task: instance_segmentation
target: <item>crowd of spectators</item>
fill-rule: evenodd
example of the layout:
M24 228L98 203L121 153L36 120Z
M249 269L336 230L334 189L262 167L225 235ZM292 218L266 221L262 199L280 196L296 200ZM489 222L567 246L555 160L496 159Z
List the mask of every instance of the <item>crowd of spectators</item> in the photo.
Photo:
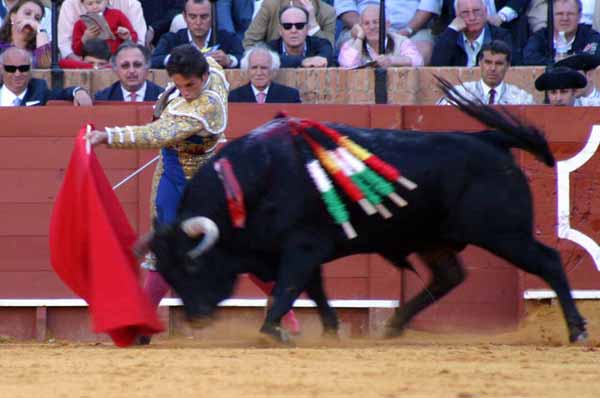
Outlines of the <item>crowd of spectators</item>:
M278 68L342 67L347 68L409 66L458 66L481 67L483 80L476 87L487 94L492 87L483 78L487 64L494 64L496 69L518 65L540 65L552 68L554 64L568 58L575 59L564 66L586 75L590 81L595 68L579 65L579 55L600 56L600 0L552 0L554 11L552 36L546 26L547 0L428 0L386 1L386 21L380 21L380 0L217 0L215 16L209 0L64 0L60 3L57 32L51 32L49 0L0 0L0 53L14 47L31 52L31 68L49 68L52 60L51 41L56 40L60 53L59 65L64 68L112 68L122 84L122 94L126 94L127 83L120 80L125 76L117 55L135 53L140 60L124 62L146 82L147 68L163 68L172 50L179 45L190 43L215 60L224 68L244 68L253 87L245 87L244 98L253 90L254 101L264 102L262 96L264 89L251 82L269 78L269 85ZM600 101L600 95L589 83L584 94L594 104ZM380 43L380 24L386 24L385 42ZM293 93L287 92L285 97L295 99ZM119 92L113 86L111 93ZM260 92L261 101L255 97Z

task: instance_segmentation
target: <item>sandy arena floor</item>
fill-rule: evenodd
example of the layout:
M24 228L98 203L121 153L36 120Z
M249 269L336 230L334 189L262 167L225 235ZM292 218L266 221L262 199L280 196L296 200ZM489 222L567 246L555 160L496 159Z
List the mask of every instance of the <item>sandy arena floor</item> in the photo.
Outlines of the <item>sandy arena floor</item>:
M267 348L256 334L248 332L237 339L220 341L183 338L166 339L144 348L119 349L109 344L79 344L56 342L41 344L27 344L8 341L0 343L0 398L79 397L83 398L190 397L422 397L459 398L492 397L570 398L600 397L600 310L586 311L586 306L580 306L590 322L591 342L585 346L567 346L563 323L553 307L548 307L531 314L518 331L508 334L482 336L450 334L434 334L411 331L401 338L392 340L360 339L342 339L339 343L298 337L296 348Z

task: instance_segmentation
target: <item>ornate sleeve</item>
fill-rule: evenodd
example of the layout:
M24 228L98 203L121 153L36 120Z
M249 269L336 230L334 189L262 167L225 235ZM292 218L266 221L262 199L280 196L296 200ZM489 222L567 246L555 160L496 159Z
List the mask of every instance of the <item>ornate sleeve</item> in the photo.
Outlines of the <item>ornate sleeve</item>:
M203 130L204 126L201 121L195 118L183 116L178 116L172 117L169 115L160 118L151 123L141 126L107 127L106 130L108 134L108 145L113 148L159 148L171 145L181 141Z

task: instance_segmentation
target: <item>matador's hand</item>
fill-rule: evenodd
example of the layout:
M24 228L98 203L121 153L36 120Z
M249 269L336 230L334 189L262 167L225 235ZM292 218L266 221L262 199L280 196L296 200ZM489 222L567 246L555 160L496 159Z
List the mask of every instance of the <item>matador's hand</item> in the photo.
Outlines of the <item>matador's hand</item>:
M90 132L86 133L85 138L89 141L92 146L95 146L99 144L106 143L108 142L108 134L106 131L92 130Z

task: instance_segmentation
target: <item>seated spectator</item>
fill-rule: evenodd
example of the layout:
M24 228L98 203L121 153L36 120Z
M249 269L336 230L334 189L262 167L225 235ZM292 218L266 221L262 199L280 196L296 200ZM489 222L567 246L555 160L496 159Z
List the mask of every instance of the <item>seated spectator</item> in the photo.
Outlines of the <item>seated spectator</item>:
M184 0L140 0L143 11L144 18L147 24L147 31L145 41L145 45L149 47L158 43L158 41L163 34L167 33L174 17L182 12L183 8ZM218 6L222 1L217 2L217 8ZM221 18L221 14L219 12L219 19Z
M51 18L51 8L44 6L44 15L40 23L41 29L45 30L51 42L52 39ZM0 0L0 24L1 24L11 8L19 1L17 0Z
M274 52L260 44L247 50L244 55L241 62L241 68L249 78L249 83L232 90L229 95L228 102L267 103L301 103L300 97L297 89L273 82L273 79L277 74L280 64L279 56Z
M95 100L136 102L149 101L156 101L164 89L147 79L150 62L150 54L148 49L141 45L131 42L124 42L117 50L112 59L112 67L119 80L110 86L96 93Z
M351 33L352 39L345 42L340 50L338 61L341 67L354 68L370 62L374 62L376 66L385 68L392 66L423 66L423 58L413 42L407 37L388 30L390 24L386 20L386 43L385 54L379 54L379 27L380 23L379 18L380 7L375 5L370 5L363 9L360 18L360 23L355 25L352 29Z
M161 37L152 55L151 62L151 68L164 68L170 52L176 47L183 44L192 44L203 52L207 56L211 57L224 68L234 68L239 66L239 59L241 59L243 52L243 48L240 42L235 35L225 31L220 31L216 32L217 44L214 48L210 48L211 38L212 12L209 0L186 0L184 7L184 17L186 22L187 28L182 29L175 33L167 33Z
M73 30L74 26L80 18L80 16L86 12L81 0L63 0L58 18L58 31L57 35L58 45L62 57L67 58L81 60L82 57L74 53L72 46L73 38ZM137 34L137 43L144 44L146 33L146 27L141 6L139 0L109 0L110 8L117 9L127 16L134 30Z
M218 29L227 31L236 35L241 42L244 38L244 34L248 28L259 8L260 2L256 0L221 0L216 3L218 19Z
M315 36L328 40L333 48L335 35L336 23L335 10L329 5L320 0L263 0L262 4L247 30L244 36L243 44L245 49L261 42L267 43L280 38L279 14L283 7L292 5L304 8L309 13L308 24L308 35L312 37Z
M504 82L505 75L510 66L511 58L511 50L509 45L499 40L495 40L483 45L479 54L479 65L481 73L481 79L477 81L466 82L456 86L455 89L464 96L472 100L478 100L486 104L515 105L528 105L535 104L532 95L526 91L514 85ZM438 101L438 105L450 105L448 98L444 97Z
M478 59L478 53L483 45L493 40L501 40L507 43L512 43L510 32L487 23L487 11L483 0L455 0L455 6L456 17L450 24L438 37L435 44L432 56L431 64L435 66L475 66Z
M87 13L99 14L103 15L115 39L106 39L112 55L120 45L125 41L130 40L137 41L137 35L130 22L125 15L119 10L108 8L108 0L81 0ZM90 27L86 27L86 23L80 18L74 26L73 31L72 46L73 52L77 55L82 56L83 44L88 40L96 38L102 33L101 27L96 24Z
M535 80L535 86L538 91L545 91L547 99L546 103L557 106L581 106L581 102L577 98L577 90L585 87L587 83L586 77L572 69L565 67L554 67L547 70Z
M568 67L581 73L586 77L587 83L586 87L577 92L577 96L582 106L600 106L600 91L596 88L595 79L595 72L600 63L600 57L592 54L579 54L571 56L560 61L555 64L555 67L563 66Z
M527 10L527 16L529 25L529 29L532 34L543 28L547 27L547 0L531 0ZM600 1L592 0L582 0L582 14L580 22L592 26L593 29L600 32Z
M313 36L308 36L308 12L303 8L295 6L289 6L281 9L279 18L280 20L280 38L268 43L268 46L279 54L281 58L281 66L285 68L304 67L326 67L333 64L333 49L331 45L327 40Z
M433 37L429 26L430 22L435 15L439 15L441 11L442 0L412 0L408 1L386 1L386 18L390 23L391 29L406 37L410 37L424 59L424 64L428 64L431 57L433 46ZM336 0L335 5L336 15L343 24L343 28L336 42L336 48L340 48L344 43L352 38L351 32L354 26L360 23L360 16L366 7L373 4L378 5L380 1L366 0Z
M49 40L48 34L41 28L40 23L44 15L44 7L40 0L19 0L10 10L0 29L0 53L10 47L16 47L33 52L33 59L32 63L35 68L48 68L51 63L51 46Z
M502 28L510 32L512 40L511 44L512 52L513 65L518 65L522 64L522 52L529 36L529 30L527 17L526 13L530 0L483 0L486 6L487 16L487 22L494 26ZM436 21L436 28L441 28L445 29L456 16L454 8L454 0L443 0L442 9L440 17Z
M534 35L530 37L524 50L524 63L528 65L549 65L571 54L580 53L587 53L600 55L600 33L592 29L590 25L580 23L581 15L581 0L553 0L554 6L554 50L552 54L549 54L548 43L548 29L544 28L537 31Z
M91 39L85 42L83 46L82 53L83 58L81 61L73 59L63 59L59 60L59 67L66 69L97 69L110 68L110 62L111 54L109 46L105 40L94 38L96 39Z
M0 87L0 106L37 106L46 105L47 101L52 100L64 100L73 101L73 105L87 106L92 105L92 101L88 93L80 87L71 87L63 89L56 89L50 90L47 85L46 81L42 79L32 78L31 70L32 62L32 56L29 51L15 47L9 48L0 55L0 61L2 65L2 70L1 74L3 83Z

